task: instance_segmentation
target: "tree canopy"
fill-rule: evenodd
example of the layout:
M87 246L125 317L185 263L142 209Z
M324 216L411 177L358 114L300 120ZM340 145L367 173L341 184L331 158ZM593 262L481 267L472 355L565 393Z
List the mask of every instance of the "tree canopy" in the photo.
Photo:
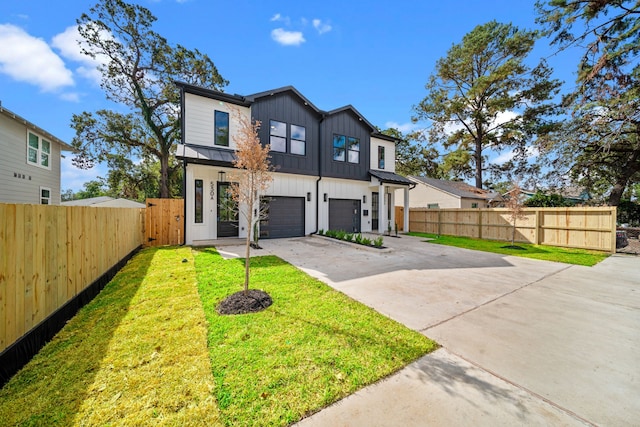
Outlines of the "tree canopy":
M618 205L622 196L629 185L640 181L640 63L637 58L640 51L640 0L551 0L537 2L538 22L544 26L553 43L561 50L576 48L583 50L577 69L576 86L563 98L563 106L571 111L571 117L561 129L549 139L546 148L555 156L551 163L557 175L566 175L595 193L602 188L609 192L609 205Z
M551 70L542 60L534 67L528 66L525 61L539 36L537 32L522 30L512 25L492 21L476 27L464 37L461 43L453 45L445 57L438 60L434 72L425 86L428 95L414 109L414 121L426 120L429 124L428 140L431 146L440 144L449 151L444 157L444 170L460 176L474 176L476 187L482 188L487 159L483 151L489 148L499 151L505 149L514 150L514 158L525 164L528 153L527 146L538 134L549 132L556 124L550 119L556 106L550 101L557 93L561 82L551 79Z
M177 80L205 87L219 90L227 84L218 71L211 59L197 50L190 50L180 45L173 45L151 28L156 19L148 9L119 0L102 0L78 19L78 30L82 40L80 45L84 54L102 62L99 68L102 78L101 87L108 99L127 108L129 112L102 110L74 115L72 121L76 134L71 144L79 153L74 160L75 165L84 168L90 167L97 161L106 161L112 155L128 158L153 159L159 160L159 196L165 198L170 197L170 174L176 173L176 168L171 169L172 157L176 142L180 141L179 91L173 82Z
M416 133L403 134L401 131L395 128L389 128L380 132L397 139L395 160L396 164L396 173L405 176L424 176L438 178L442 175L437 161L439 155L438 151L433 147L426 147Z

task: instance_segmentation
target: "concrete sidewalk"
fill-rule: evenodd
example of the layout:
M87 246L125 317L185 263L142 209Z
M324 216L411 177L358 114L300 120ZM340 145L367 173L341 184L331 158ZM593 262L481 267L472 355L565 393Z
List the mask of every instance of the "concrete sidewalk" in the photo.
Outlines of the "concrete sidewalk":
M640 417L640 366L637 362L640 348L640 258L616 255L591 268L498 255L423 243L422 239L404 236L400 239L386 238L384 243L394 248L392 252L376 253L338 244L315 237L261 241L264 250L252 254L275 254L341 291L439 342L444 348L426 356L385 380L364 389L302 421L300 425L612 425L633 425ZM233 248L220 248L227 251L233 257Z

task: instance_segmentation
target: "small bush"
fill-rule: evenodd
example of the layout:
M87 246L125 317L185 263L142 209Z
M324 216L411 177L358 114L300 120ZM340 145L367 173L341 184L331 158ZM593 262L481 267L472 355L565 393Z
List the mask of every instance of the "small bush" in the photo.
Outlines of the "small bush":
M361 241L361 244L368 246L371 246L372 241L369 238L363 237Z
M344 240L346 233L344 230L338 230L335 237L340 240Z
M326 236L328 237L335 238L336 236L336 231L332 230L327 230L325 233Z
M353 235L354 237L353 233L346 233L344 237L344 240L348 242L351 242L353 239Z
M319 229L321 230L318 230L318 235L322 236L325 233L323 229Z
M362 244L362 242L363 236L360 234L356 234L355 237L355 242L358 244Z
M382 247L383 243L383 238L384 237L380 236L373 240L373 244L374 246L379 248Z

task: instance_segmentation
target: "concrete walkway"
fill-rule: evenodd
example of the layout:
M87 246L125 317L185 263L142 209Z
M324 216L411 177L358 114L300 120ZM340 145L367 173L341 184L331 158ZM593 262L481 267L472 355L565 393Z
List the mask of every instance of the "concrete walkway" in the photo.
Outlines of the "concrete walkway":
M405 236L401 238L386 238L385 244L395 249L389 252L366 251L316 237L261 241L264 250L252 254L275 254L350 296L439 342L444 347L422 358L389 378L362 390L302 421L301 426L342 425L347 426L396 425L411 426L436 425L635 425L640 416L640 258L616 255L591 268L512 257L428 244L417 238ZM223 247L222 251L233 257L238 250Z

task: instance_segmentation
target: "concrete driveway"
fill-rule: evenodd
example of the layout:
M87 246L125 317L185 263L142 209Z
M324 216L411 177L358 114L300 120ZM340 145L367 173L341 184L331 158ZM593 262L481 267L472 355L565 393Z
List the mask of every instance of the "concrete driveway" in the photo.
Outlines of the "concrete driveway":
M443 425L636 425L640 417L640 257L616 255L591 268L539 261L428 244L418 237L385 238L392 251L384 252L360 249L318 237L260 241L264 249L253 254L275 254L357 300L439 342L444 347L422 358L389 378L362 390L302 421L300 426ZM222 247L221 251L233 256L235 249Z

